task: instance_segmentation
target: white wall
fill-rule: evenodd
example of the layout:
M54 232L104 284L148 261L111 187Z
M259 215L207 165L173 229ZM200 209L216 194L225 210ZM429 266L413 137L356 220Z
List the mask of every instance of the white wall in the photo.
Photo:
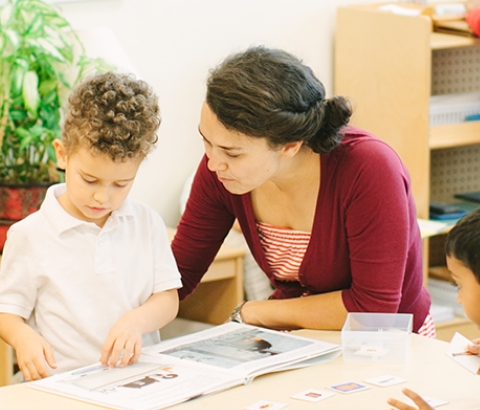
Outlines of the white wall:
M331 96L333 80L333 45L336 10L340 5L369 3L363 0L126 0L103 0L60 4L63 14L75 28L109 27L115 35L142 77L152 85L159 96L163 121L160 130L158 147L142 165L131 195L150 204L162 215L167 225L175 226L179 217L179 198L184 181L195 168L203 153L203 145L197 130L201 105L203 101L208 70L216 65L230 53L240 51L249 46L263 44L270 47L282 48L295 54L311 66Z

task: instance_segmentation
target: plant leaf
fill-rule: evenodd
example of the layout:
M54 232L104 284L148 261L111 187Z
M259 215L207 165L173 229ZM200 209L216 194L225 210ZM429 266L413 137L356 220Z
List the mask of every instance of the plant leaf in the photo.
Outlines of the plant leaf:
M29 71L25 74L24 79L22 93L26 109L30 112L33 117L36 118L39 104L38 81L38 77L36 71Z
M6 26L8 23L12 14L13 8L12 4L10 3L9 3L3 7L0 17L0 22L1 26Z

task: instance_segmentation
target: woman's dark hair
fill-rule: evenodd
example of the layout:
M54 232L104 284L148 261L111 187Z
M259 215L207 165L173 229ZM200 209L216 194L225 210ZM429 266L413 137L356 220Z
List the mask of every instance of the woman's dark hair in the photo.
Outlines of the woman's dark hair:
M480 209L477 209L461 218L448 234L446 238L445 247L445 252L447 256L454 257L460 261L473 272L479 284L480 284Z
M269 144L273 147L296 141L304 141L315 153L327 153L339 144L343 136L340 131L343 126L347 125L352 113L351 104L343 97L339 95L326 100L324 86L315 76L310 68L304 65L299 59L285 51L257 46L229 57L210 73L207 83L206 102L221 123L228 129L234 130L250 136L267 138Z

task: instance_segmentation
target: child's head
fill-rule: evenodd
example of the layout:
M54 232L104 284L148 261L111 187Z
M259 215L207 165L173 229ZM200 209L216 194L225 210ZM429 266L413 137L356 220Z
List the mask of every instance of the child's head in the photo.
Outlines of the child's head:
M480 208L464 216L449 233L446 238L445 249L447 260L447 266L459 288L458 293L458 301L462 304L466 314L475 324L480 327Z
M134 158L143 159L153 148L157 140L157 132L160 122L158 99L152 89L145 81L135 79L133 75L109 72L96 74L84 80L72 93L69 98L69 108L66 115L62 139L67 156L71 154L81 146L87 148L97 155L107 155L115 162L123 161L128 158Z
M156 134L160 123L159 110L157 98L152 90L145 82L123 74L105 73L95 75L82 82L73 92L69 99L70 104L66 117L62 139L54 142L59 167L65 170L66 192L57 198L65 210L78 219L96 223L101 227L111 214L122 205L132 186L140 163L153 148L157 138Z

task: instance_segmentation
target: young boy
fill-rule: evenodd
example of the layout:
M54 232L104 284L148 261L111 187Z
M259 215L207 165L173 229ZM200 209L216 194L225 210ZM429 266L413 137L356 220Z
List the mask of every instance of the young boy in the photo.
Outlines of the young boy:
M65 170L65 183L51 186L39 211L12 226L5 245L0 273L0 337L14 348L20 369L26 381L47 377L51 373L70 370L100 360L103 365L124 366L137 361L142 345L159 342L158 330L175 318L178 311L177 289L182 286L164 223L157 213L145 205L127 198L141 162L154 147L160 122L157 97L145 82L123 74L97 74L81 83L71 95L62 138L54 142L58 166Z
M458 286L458 292L457 299L462 305L466 314L470 319L474 323L480 328L480 217L480 209L465 215L447 235L445 246L447 266L451 274L453 279ZM415 404L419 406L418 410L433 410L419 395L408 389L403 389L404 394L413 400ZM400 410L417 410L417 408L406 404L396 399L389 399L387 403ZM475 339L468 347L469 351L475 354L480 354L480 339Z

